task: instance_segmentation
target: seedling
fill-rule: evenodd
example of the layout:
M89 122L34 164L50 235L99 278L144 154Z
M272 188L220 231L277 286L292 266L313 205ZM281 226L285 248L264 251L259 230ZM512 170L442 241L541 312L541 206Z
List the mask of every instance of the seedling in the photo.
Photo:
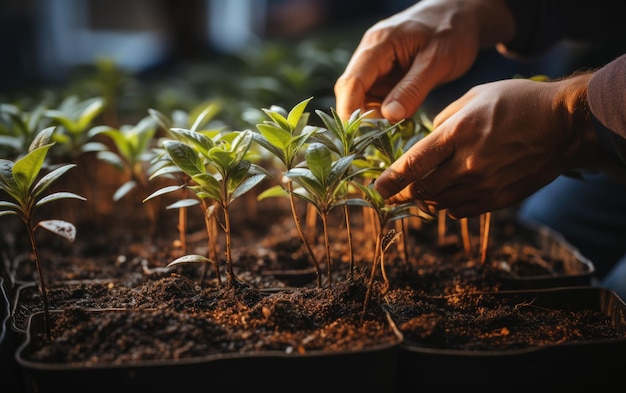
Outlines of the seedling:
M327 146L320 143L313 143L308 146L305 156L308 168L294 167L284 175L290 179L301 185L303 188L293 190L294 195L305 200L314 207L322 222L324 239L326 251L328 283L332 286L332 260L330 250L330 242L328 234L328 215L332 209L340 205L344 200L345 191L347 186L343 180L354 158L354 155L344 156L333 162L331 151Z
M253 164L245 158L252 142L252 132L248 130L239 132L235 131L227 133L220 137L216 141L198 132L181 129L171 129L183 142L176 140L167 140L163 142L163 146L175 164L197 184L189 187L200 199L208 199L216 201L223 213L223 221L219 221L226 238L227 285L231 287L238 281L233 270L231 250L231 221L229 209L232 203L241 196L248 192L266 176L265 170Z
M106 103L104 99L100 97L95 97L80 101L77 96L69 96L55 109L49 109L44 112L45 116L51 119L52 124L58 126L53 138L55 142L59 145L59 154L65 159L74 159L79 155L93 149L97 149L99 145L93 145L89 143L91 126L94 121L103 111Z
M9 215L18 215L27 229L34 257L39 278L39 289L42 297L44 309L44 319L47 337L51 340L49 309L46 286L35 236L36 229L41 227L72 242L75 240L76 228L72 223L62 220L46 220L34 223L34 214L37 208L52 201L70 198L85 200L82 196L69 192L55 192L46 196L42 195L45 190L67 171L77 165L67 164L58 167L37 180L49 150L56 143L50 142L54 131L55 127L48 127L39 133L30 146L27 154L14 162L6 159L0 159L0 188L14 201L0 201L0 216Z
M296 161L305 145L314 133L318 132L320 128L308 125L309 114L304 111L312 97L302 101L293 107L288 114L282 107L273 107L263 110L270 119L265 121L261 124L257 124L258 133L253 133L254 141L266 149L276 157L282 164L286 174L297 165ZM289 196L292 215L299 235L306 249L316 271L318 288L322 286L321 275L319 263L302 229L300 219L297 213L292 180L286 176L286 190L281 181L278 185L266 190L257 196L259 200L269 197L284 196Z
M180 245L183 253L187 252L186 230L187 224L187 209L192 206L198 205L198 199L187 198L191 178L178 167L164 149L160 147L154 149L155 155L152 161L153 166L150 180L159 177L169 177L174 179L178 185L165 186L144 199L144 202L161 195L178 191L182 192L182 198L166 207L166 209L179 209L179 219L178 228ZM182 110L175 110L170 117L155 109L148 109L150 115L172 138L177 139L179 134L169 131L174 128L189 128L190 131L201 132L209 137L219 135L220 129L203 130L220 110L220 105L212 100L206 104L198 107L188 113ZM201 200L201 205L209 242L208 248L210 255L205 262L209 261L213 262L217 260L217 228L215 222L215 216L212 212L212 207L207 204L205 200ZM219 284L220 279L218 266L214 264ZM185 263L191 262L186 258Z
M345 202L350 205L368 207L374 211L378 220L376 242L373 263L363 308L363 318L372 292L375 275L379 266L384 281L385 289L388 289L389 283L385 270L384 261L384 253L397 237L401 236L403 233L391 232L385 233L385 229L394 221L404 219L412 216L409 208L413 205L409 203L394 205L387 205L382 197L374 188L372 183L366 186L357 181L353 183L363 192L364 198L358 198L350 199Z
M14 104L5 103L0 105L0 156L7 157L16 157L27 152L30 145L39 132L41 130L50 125L50 120L43 115L46 109L45 105L41 103L31 110L25 110Z
M394 127L376 127L366 119L373 111L362 113L360 109L355 110L347 121L342 121L334 108L331 108L331 116L320 110L316 110L316 112L328 130L329 136L324 133L317 133L313 135L313 139L322 143L341 157L350 155L354 155L354 160L361 161L361 167L365 167L369 165L365 160L364 152L376 139L389 132ZM354 256L352 234L352 227L350 222L349 207L344 204L343 206L348 240L350 264L349 272L351 278L354 267Z
M116 190L113 196L113 201L118 201L134 189L138 188L142 189L146 189L148 185L148 175L146 169L146 163L150 162L155 155L150 149L156 130L156 123L152 117L147 116L142 119L135 125L123 125L118 129L108 126L101 126L93 128L89 133L90 139L98 135L103 135L110 139L116 149L110 149L103 144L97 152L97 157L102 160L112 165L121 172L125 172L129 174L129 179Z

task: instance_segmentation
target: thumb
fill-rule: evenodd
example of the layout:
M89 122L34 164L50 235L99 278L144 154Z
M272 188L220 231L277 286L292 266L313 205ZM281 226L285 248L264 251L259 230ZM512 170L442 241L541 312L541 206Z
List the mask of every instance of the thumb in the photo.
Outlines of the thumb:
M386 169L375 181L375 188L385 200L401 191L410 184L421 179L440 165L453 155L453 143L446 143L443 133L435 130L428 135L416 143L406 152Z

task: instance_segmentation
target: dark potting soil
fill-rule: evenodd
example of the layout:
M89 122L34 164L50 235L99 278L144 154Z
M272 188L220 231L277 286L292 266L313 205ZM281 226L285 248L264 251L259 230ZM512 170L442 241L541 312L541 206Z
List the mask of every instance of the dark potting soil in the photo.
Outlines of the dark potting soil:
M90 244L91 235L85 232L74 245L42 251L51 309L63 311L53 314L53 341L34 353L35 359L51 361L116 362L162 358L172 359L228 351L235 352L273 349L278 351L303 353L323 349L361 348L398 339L386 319L385 306L395 316L394 320L408 340L420 339L433 345L438 338L441 346L452 345L469 348L505 348L587 339L597 332L601 338L624 333L609 331L605 316L591 312L569 315L552 312L549 317L532 312L549 311L523 304L509 307L464 305L462 296L451 296L508 289L505 277L522 277L526 274L555 275L581 273L564 270L566 264L529 243L508 225L493 224L488 262L480 263L476 235L472 237L474 248L470 256L462 247L459 235L450 232L443 243L437 243L436 227L431 222L406 231L403 247L391 247L385 256L386 283L378 267L372 297L363 316L366 282L372 267L373 239L369 232L353 231L354 280L349 279L350 252L341 218L332 227L332 272L328 275L321 232L312 237L319 262L322 286L317 286L317 275L288 215L274 215L270 211L263 222L271 224L262 228L242 225L233 240L233 270L242 284L228 289L223 276L218 281L210 265L183 265L172 268L164 267L173 259L186 253L206 254L208 245L202 229L191 234L186 252L181 249L175 234L131 239L120 237L109 241L95 234L96 242ZM40 296L34 290L29 300L24 298L19 307L27 307L14 315L23 318L42 308ZM98 282L66 284L67 279L97 278ZM99 309L119 309L113 312L88 313L80 307ZM454 332L459 328L457 335L445 336L441 332ZM534 332L542 334L535 338L528 336ZM68 259L75 266L68 269Z

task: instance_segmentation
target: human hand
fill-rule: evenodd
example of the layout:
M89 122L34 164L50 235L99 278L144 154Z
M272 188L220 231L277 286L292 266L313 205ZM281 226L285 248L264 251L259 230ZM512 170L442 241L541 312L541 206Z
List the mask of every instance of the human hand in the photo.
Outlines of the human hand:
M374 110L373 116L383 117L393 123L412 116L422 104L428 93L437 85L456 79L467 71L473 63L481 46L489 46L512 39L514 34L513 19L504 1L466 0L457 1L421 0L411 7L374 25L366 32L342 75L338 79L334 87L337 113L346 120L355 109Z
M551 82L540 82L524 79L507 80L476 86L436 116L432 133L420 140L379 176L374 186L390 204L416 200L425 201L438 209L447 209L452 217L459 218L477 215L506 207L526 197L553 180L560 174L571 169L597 167L607 164L606 157L598 143L586 107L586 85L592 74L585 74L561 81Z

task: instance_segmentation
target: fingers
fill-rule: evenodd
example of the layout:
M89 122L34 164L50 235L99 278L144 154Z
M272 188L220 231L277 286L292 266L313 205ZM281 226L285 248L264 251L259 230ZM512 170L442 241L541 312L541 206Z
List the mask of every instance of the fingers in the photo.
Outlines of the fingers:
M339 116L343 119L347 119L357 109L367 109L367 105L376 104L380 105L386 94L385 88L380 88L381 92L373 96L370 91L377 80L383 79L385 75L390 74L394 59L393 54L389 51L387 46L370 44L367 39L366 36L354 53L344 72L337 80L334 87L334 91L336 98L336 109ZM366 103L366 95L369 102Z
M441 78L433 60L437 56L433 56L428 49L417 53L411 66L403 77L395 84L382 103L381 112L383 116L391 122L397 122L412 116L420 108L430 91L434 88Z
M450 140L446 143L443 133L435 131L430 134L419 141L386 169L377 179L375 183L375 189L386 199L392 197L396 200L407 200L411 197L415 197L421 194L419 199L423 199L424 190L419 188L419 183L407 188L411 184L423 178L453 155L453 145ZM402 191L401 195L396 194Z

